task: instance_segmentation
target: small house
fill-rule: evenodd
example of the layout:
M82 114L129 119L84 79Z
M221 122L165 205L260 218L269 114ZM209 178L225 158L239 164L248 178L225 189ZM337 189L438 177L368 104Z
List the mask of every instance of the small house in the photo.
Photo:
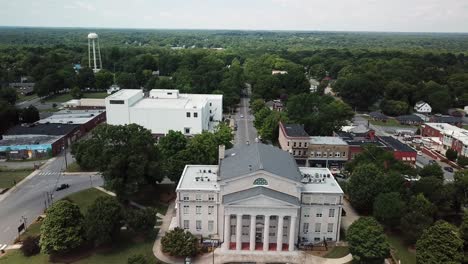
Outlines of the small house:
M414 107L414 111L418 113L431 113L432 111L432 110L431 106L427 103L423 101L420 101L416 103Z

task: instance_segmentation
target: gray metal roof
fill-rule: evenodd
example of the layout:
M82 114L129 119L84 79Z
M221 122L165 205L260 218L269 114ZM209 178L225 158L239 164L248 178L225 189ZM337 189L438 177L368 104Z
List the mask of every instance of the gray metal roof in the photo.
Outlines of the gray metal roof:
M300 204L298 198L290 195L273 190L262 186L257 186L259 187L255 187L241 191L229 194L223 196L223 202L224 204L233 202L261 195L263 195L279 200L284 201L291 204L299 206Z
M243 145L227 150L226 150L224 159L220 162L220 176L222 180L236 177L246 175L256 171L263 170L284 178L299 182L302 178L298 168L294 159L290 154L276 147L259 143L255 143L248 145Z

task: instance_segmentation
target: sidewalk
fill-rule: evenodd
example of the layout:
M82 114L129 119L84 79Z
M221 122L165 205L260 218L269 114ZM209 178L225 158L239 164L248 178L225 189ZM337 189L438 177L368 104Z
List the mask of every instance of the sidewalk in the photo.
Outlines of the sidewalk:
M351 224L360 218L360 217L353 207L352 207L350 203L347 199L343 199L343 208L346 212L346 216L344 216L342 217L341 226L345 229L343 230L347 230Z

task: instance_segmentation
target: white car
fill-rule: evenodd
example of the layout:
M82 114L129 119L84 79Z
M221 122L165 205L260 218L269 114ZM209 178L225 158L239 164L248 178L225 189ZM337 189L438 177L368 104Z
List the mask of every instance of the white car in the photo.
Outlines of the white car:
M244 115L240 115L240 118L244 118Z

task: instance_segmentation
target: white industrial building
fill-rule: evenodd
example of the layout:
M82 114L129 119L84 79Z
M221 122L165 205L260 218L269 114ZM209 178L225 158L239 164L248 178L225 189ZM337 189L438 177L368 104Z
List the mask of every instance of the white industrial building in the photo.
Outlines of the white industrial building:
M176 190L177 191L175 226L188 230L192 233L210 239L219 239L223 251L240 250L244 252L262 251L263 253L281 251L289 252L298 250L298 245L312 245L325 241L339 241L339 236L343 199L343 191L327 168L298 168L292 156L288 153L270 145L257 143L249 145L243 145L225 151L223 146L220 147L219 165L186 165Z
M206 94L182 94L177 90L163 90L155 89L150 91L147 98L141 90L123 89L109 96L105 99L107 118L107 123L113 125L123 125L133 123L140 125L150 130L154 135L163 135L167 134L169 130L179 131L187 135L191 135L198 134L204 131L212 131L215 126L222 120L222 95Z

